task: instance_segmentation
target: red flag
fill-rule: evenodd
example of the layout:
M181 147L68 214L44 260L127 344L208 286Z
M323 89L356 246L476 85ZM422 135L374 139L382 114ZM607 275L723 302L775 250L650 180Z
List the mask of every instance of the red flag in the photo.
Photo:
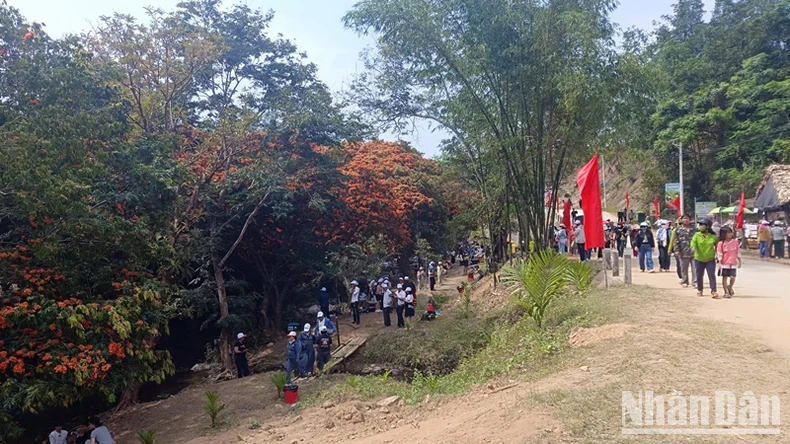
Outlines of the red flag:
M678 211L677 212L679 218L682 214L682 210L680 202L680 197L679 195L674 199L673 204L674 208Z
M577 172L576 182L580 192L581 204L584 215L585 249L604 248L604 241L603 222L601 200L601 189L599 175L598 153L596 153L590 161Z
M630 208L630 198L629 193L626 193L625 197L626 203L626 211L627 213Z
M571 203L570 199L569 199L565 201L563 212L563 216L562 221L566 228L566 229L570 230L571 228Z
M745 199L745 193L742 192L736 219L736 229L743 229L744 225L744 221Z
M657 196L655 199L654 197L653 205L655 210L655 214L657 219L660 218L660 211L659 200Z

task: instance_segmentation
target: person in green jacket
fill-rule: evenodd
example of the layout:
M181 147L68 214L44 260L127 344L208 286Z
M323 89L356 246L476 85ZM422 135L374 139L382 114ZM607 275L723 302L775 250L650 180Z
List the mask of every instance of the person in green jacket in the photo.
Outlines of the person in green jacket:
M699 228L692 238L691 243L691 248L694 255L697 278L697 296L703 296L703 289L704 273L707 272L708 277L710 284L712 298L719 299L719 296L717 292L715 271L716 265L716 248L718 239L711 229L712 223L710 219L704 218L699 220Z

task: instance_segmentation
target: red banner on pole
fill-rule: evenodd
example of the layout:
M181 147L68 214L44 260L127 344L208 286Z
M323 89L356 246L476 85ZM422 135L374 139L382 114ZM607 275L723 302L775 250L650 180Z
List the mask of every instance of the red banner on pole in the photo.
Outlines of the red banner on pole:
M630 197L629 193L626 193L625 197L626 203L626 213L629 211L630 207Z
M584 215L584 219L585 249L604 248L604 240L603 223L601 199L601 192L598 161L599 156L597 152L590 161L577 172L576 182L580 192L581 204Z
M745 200L745 193L742 192L737 214L736 221L736 229L743 229L744 225Z

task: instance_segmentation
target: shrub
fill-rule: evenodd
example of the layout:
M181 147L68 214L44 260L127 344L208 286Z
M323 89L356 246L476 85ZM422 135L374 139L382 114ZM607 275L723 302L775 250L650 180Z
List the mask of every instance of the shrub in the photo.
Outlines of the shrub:
M281 398L283 394L284 388L287 383L288 376L284 373L276 373L272 375L272 381L276 388L278 393L278 398Z
M217 423L217 418L221 411L225 410L226 404L219 404L219 396L217 392L206 391L205 395L204 410L210 416L211 420L211 428L215 427Z

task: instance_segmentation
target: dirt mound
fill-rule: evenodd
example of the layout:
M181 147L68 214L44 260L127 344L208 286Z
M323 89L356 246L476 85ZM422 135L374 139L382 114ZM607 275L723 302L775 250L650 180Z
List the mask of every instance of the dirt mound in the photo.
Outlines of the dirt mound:
M599 327L591 328L579 328L572 331L569 337L568 344L573 347L577 347L594 344L606 340L624 336L632 326L625 324L610 324Z

